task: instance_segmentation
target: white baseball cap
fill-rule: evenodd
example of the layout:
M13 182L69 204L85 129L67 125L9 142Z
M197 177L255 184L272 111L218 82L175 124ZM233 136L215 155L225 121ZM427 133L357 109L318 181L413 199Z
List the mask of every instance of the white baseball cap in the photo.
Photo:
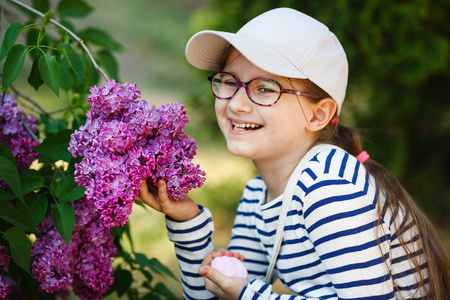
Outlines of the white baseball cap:
M309 79L329 94L337 102L339 114L345 96L348 74L348 64L345 52L337 38L324 24L305 14L290 8L276 8L260 15L248 22L236 33L232 33L220 31L205 30L197 33L188 41L185 52L187 60L191 65L199 69L213 71L220 71L223 66L223 59L226 54L230 44L235 48L252 63L259 68L275 75L292 78Z

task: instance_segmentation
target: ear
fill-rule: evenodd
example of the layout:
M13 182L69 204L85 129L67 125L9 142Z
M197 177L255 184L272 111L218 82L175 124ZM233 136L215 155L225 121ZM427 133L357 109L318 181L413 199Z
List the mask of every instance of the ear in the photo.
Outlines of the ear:
M331 98L323 98L319 102L311 104L311 113L309 121L309 129L312 131L319 131L325 127L335 115L337 109L337 105L335 101Z

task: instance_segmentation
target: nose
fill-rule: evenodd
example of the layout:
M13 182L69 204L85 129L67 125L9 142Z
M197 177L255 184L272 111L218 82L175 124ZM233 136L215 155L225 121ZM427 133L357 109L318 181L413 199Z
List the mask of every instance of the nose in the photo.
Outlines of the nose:
M234 96L229 100L228 107L231 111L236 112L247 112L251 111L252 107L252 103L247 94L247 93L245 85L243 85L239 84L239 88Z

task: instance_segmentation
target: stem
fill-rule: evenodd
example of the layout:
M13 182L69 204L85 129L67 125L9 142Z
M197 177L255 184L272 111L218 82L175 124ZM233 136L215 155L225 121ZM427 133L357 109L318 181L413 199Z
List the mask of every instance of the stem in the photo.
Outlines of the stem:
M24 117L21 113L20 118L21 116L21 121L26 130L35 141L39 144L41 143L38 138L31 129L27 123L25 119L24 121ZM53 168L64 178L66 178L65 174L57 167L55 163L52 163Z
M18 98L17 95L18 96L24 99L29 102L35 107L44 115L48 118L52 119L51 118L50 114L40 106L37 102L25 95L24 95L17 90L13 85L9 85L10 88L16 96L16 98ZM23 106L23 103L22 104Z
M100 68L87 47L84 43L84 41L77 36L71 31L67 28L55 20L53 19L49 19L49 22L67 32L72 38L76 40L87 54L89 58L93 64L96 71L100 73L104 78L107 82L109 79L105 72ZM8 1L20 6L44 19L45 15L31 7L16 0L8 0Z

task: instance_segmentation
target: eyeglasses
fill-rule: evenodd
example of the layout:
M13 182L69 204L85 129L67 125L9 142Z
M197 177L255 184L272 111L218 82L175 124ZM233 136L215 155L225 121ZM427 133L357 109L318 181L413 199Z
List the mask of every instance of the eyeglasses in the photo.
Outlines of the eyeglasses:
M219 72L207 78L211 83L211 89L215 97L219 99L230 100L237 92L239 88L244 87L249 98L254 103L263 106L270 106L277 103L282 93L293 94L293 95L310 97L309 93L290 89L283 88L280 83L272 79L264 78L255 78L247 82L240 81L237 77L230 73L226 72Z

